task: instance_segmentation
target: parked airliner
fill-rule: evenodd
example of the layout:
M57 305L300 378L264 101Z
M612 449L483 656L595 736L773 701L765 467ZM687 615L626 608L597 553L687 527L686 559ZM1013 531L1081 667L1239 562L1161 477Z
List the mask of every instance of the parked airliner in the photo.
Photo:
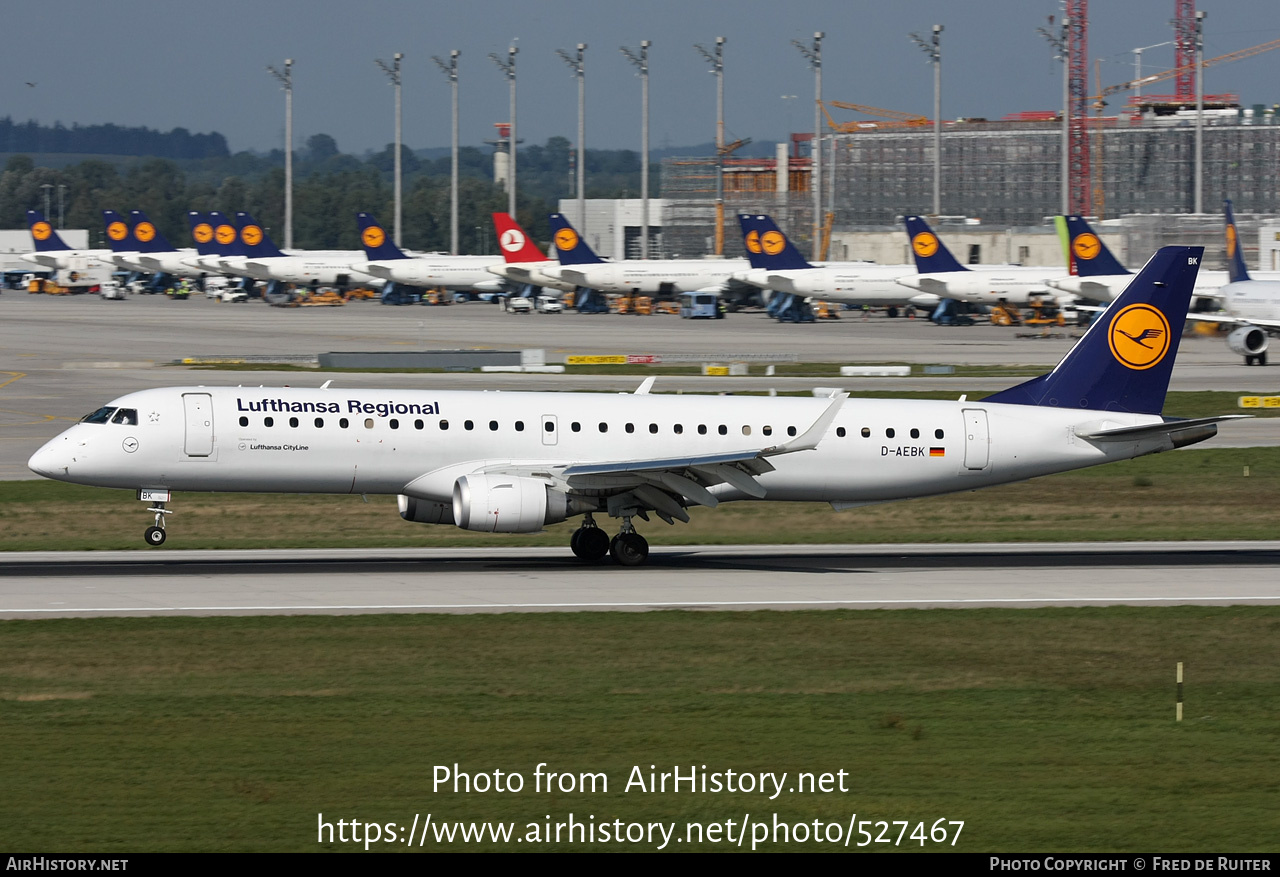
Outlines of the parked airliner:
M898 282L918 291L977 304L993 304L1004 301L1014 304L1026 304L1034 297L1052 293L1045 279L1059 273L1057 268L1003 265L981 265L965 266L958 261L923 219L918 216L906 216L904 221L918 273L899 278Z
M1207 439L1231 416L1179 420L1160 416L1203 249L1168 246L1157 253L1112 308L1113 317L1097 321L1052 372L979 401L851 399L839 390L808 398L651 394L651 377L633 394L342 389L327 381L319 389L192 386L143 390L115 398L43 446L28 461L34 473L66 482L134 490L156 516L145 537L152 546L165 542L168 504L179 490L395 494L403 519L485 532L528 533L581 514L570 548L579 558L637 565L647 560L649 543L633 527L634 519L688 520L687 507L739 500L826 501L836 509L974 489L1178 448ZM597 514L621 520L613 538L595 522Z

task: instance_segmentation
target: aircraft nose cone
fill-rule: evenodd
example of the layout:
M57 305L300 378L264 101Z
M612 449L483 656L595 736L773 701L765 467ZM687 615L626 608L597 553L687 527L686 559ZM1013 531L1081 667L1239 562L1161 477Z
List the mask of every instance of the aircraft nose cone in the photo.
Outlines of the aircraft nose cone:
M60 437L47 443L34 453L27 463L29 469L39 475L50 478L65 477L67 464L63 447L66 440Z

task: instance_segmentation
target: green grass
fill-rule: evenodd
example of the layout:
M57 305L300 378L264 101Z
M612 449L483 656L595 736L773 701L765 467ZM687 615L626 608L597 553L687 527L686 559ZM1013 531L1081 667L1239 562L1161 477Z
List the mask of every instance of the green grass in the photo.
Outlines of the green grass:
M1280 536L1280 448L1201 448L1189 449L983 490L835 512L824 503L727 503L716 509L690 508L691 524L670 527L657 521L639 526L652 545L691 544L815 543L1275 539ZM576 519L531 535L506 536L465 532L454 527L414 524L399 519L394 497L370 496L367 504L359 496L179 493L171 504L168 548L324 548L567 545ZM139 548L150 517L132 493L42 481L0 482L0 550L85 550Z
M408 825L416 812L441 820L511 820L521 825L552 819L719 822L743 817L849 823L848 819L965 820L957 851L1271 851L1280 773L1280 607L1077 609L110 619L0 622L0 738L5 742L0 844L7 849L110 852L316 849L317 816ZM621 791L632 768L706 765L710 771L848 771L845 794L644 794ZM469 772L520 771L529 784L521 794L455 794L431 789L434 766L455 764ZM530 788L539 761L556 771L605 771L608 794L535 794ZM1174 668L1186 662L1186 720L1174 723Z

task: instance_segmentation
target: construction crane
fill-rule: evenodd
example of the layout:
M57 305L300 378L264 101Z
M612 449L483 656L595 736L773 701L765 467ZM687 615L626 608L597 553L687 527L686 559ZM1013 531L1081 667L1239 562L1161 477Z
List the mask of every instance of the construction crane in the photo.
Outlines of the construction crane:
M872 116L877 116L890 121L866 121L836 122L831 115L825 102L820 105L831 129L839 133L855 133L865 130L876 130L928 126L932 121L924 116L860 104L838 101L829 101L830 105L837 108L851 110Z
M1101 137L1101 118L1103 110L1107 105L1106 98L1120 92L1175 78L1181 86L1187 76L1196 74L1198 65L1193 63L1103 88L1095 95L1089 98L1095 115L1095 150L1098 155L1098 175L1096 183L1093 187L1093 214L1101 218L1105 213L1105 195L1103 188ZM1207 67L1237 61L1280 48L1280 39L1204 60L1200 66ZM1146 95L1148 101L1174 102L1187 99L1181 95L1166 97ZM1095 81L1099 78L1095 71Z

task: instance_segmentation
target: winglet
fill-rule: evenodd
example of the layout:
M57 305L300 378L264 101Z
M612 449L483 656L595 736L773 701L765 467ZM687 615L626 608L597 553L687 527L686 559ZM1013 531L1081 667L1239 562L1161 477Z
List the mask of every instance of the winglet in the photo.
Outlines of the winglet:
M847 392L839 392L831 396L831 401L824 411L804 433L788 441L762 451L760 456L770 456L815 449L838 414L845 400L851 395Z
M645 379L633 393L635 395L649 395L652 388L656 380L656 376L652 376Z

